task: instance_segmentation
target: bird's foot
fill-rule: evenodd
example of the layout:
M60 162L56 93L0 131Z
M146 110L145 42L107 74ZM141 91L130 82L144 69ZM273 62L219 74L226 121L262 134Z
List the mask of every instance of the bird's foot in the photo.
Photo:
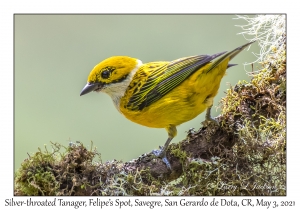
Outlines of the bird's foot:
M212 123L216 126L219 126L219 122L216 120L210 117L208 117L205 119L206 120L202 122L203 126L206 127L211 123Z
M163 147L159 146L160 149L158 150L153 150L152 152L156 157L161 158L163 162L167 165L167 166L171 171L171 165L168 160L166 156L166 153Z

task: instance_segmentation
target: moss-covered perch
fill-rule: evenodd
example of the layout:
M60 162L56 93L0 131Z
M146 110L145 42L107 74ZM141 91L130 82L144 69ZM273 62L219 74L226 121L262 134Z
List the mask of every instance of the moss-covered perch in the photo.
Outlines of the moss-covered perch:
M66 148L56 143L52 143L52 150L40 150L24 161L15 176L15 195L286 195L286 68L285 33L281 33L279 40L261 63L262 69L253 73L251 82L240 81L235 87L231 87L221 102L221 115L217 118L221 126L205 125L197 131L193 130L189 131L186 139L177 144L171 144L168 150L167 155L172 167L172 171L168 170L164 163L151 154L145 154L129 162L124 163L115 160L103 163L97 151L93 148L87 149L81 143L71 144Z

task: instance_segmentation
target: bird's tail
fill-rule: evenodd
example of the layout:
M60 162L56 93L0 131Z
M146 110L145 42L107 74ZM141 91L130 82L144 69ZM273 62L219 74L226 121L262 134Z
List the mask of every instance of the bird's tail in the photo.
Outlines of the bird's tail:
M253 42L250 42L235 49L231 51L226 53L213 62L209 69L206 71L208 72L215 68L218 65L224 61L224 60L229 59L228 62L232 59L244 49L255 41L251 41ZM237 65L235 64L228 64L227 68Z

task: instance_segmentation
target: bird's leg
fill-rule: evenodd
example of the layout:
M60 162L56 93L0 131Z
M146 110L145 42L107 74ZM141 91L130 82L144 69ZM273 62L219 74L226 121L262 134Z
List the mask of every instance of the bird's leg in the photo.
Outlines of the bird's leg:
M207 122L211 122L217 125L219 125L218 121L217 121L211 117L211 109L212 105L208 107L206 111L205 120Z
M177 132L176 126L172 125L168 125L170 126L166 128L166 129L168 133L168 138L163 147L161 147L161 145L159 150L153 150L152 153L156 156L162 159L162 161L166 164L169 169L171 169L171 166L166 156L166 151L172 139L176 136Z
M211 117L211 109L213 105L213 98L210 94L209 96L207 96L204 102L204 103L207 107L205 118L205 121L201 123L206 127L209 123L210 122L211 122L215 124L215 125L219 125L219 124L216 120Z

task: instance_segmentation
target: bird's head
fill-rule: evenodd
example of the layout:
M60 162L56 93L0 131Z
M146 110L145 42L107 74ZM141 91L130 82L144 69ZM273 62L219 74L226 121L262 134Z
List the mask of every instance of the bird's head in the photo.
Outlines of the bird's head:
M95 66L90 73L88 77L87 83L80 93L80 96L88 93L93 91L100 92L100 91L105 92L113 98L111 99L119 98L123 96L128 86L137 70L141 66L142 62L138 59L125 56L114 56L104 60Z

